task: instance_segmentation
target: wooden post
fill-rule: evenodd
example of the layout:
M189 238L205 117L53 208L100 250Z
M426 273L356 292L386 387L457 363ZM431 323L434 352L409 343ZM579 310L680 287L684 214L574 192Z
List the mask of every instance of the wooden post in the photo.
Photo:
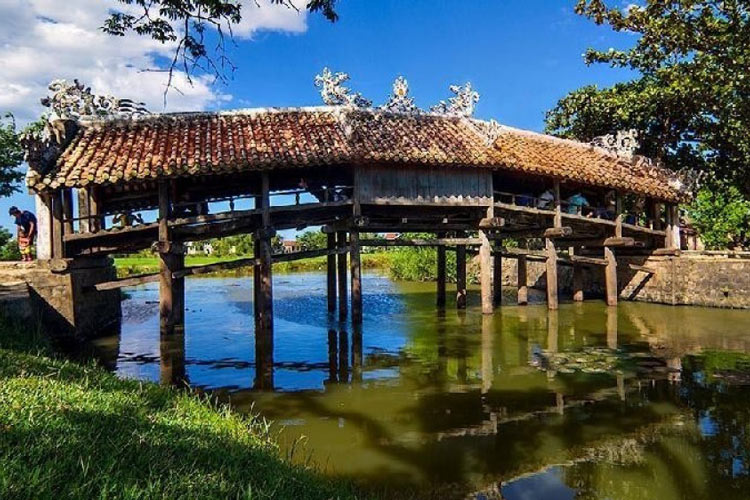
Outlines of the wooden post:
M361 276L360 243L359 233L356 229L360 221L361 213L361 208L359 194L359 173L356 168L353 174L352 213L355 230L350 231L350 263L351 285L351 300L352 320L353 324L360 324L362 321L362 299Z
M604 247L604 256L607 263L605 269L606 303L610 306L616 306L618 298L617 281L617 270L616 272L617 265L614 253L610 247Z
M273 352L274 348L273 325L272 252L271 239L273 235L270 218L270 182L268 173L264 172L261 176L261 195L255 200L261 210L262 226L256 234L256 246L260 262L258 268L258 277L254 280L259 289L256 294L255 321L255 342L256 376L255 387L262 390L269 390L273 388Z
M654 200L652 203L653 208L652 208L654 220L654 224L653 229L658 230L662 230L663 226L662 221L662 204Z
M502 299L502 256L500 251L501 241L496 239L495 244L495 249L493 261L493 305L497 307L501 305Z
M73 234L74 230L73 221L73 193L71 188L64 188L62 192L63 224L63 231L65 235Z
M493 306L492 285L492 251L490 242L487 231L479 229L479 236L481 243L479 251L481 300L483 314L492 314L494 310ZM494 217L494 206L490 205L487 209L486 217L490 219Z
M349 351L348 334L344 329L339 332L339 342L338 346L339 350L338 359L339 366L338 375L338 381L342 383L348 383L349 379Z
M572 275L573 301L577 302L581 302L584 300L583 281L583 274L582 276L583 269L581 265L577 263L573 263ZM570 257L573 257L575 253L574 247L569 247L569 253Z
M173 262L173 256L170 252L170 239L168 221L170 213L169 187L166 181L161 181L158 187L158 228L159 258L160 269L159 292L160 330L162 335L172 334L175 323L172 268Z
M184 329L185 313L185 280L184 276L179 278L173 278L173 315L175 328ZM185 266L185 255L181 250L179 253L171 255L171 271L173 272L183 270Z
M352 364L352 382L362 382L363 355L363 339L361 326L354 324L352 330L351 354Z
M437 247L437 296L436 301L437 307L441 308L445 306L446 302L446 249L444 245L440 243ZM437 238L444 238L446 234L442 233L438 233Z
M581 264L573 264L573 301L578 302L582 302L584 299L582 268Z
M622 203L622 195L618 192L616 192L615 205L615 213L616 217L615 220L616 224L615 229L615 237L620 238L622 237L623 210Z
M52 195L52 257L56 259L60 259L64 258L64 243L63 239L64 231L63 218L62 195L59 190Z
M337 254L338 278L339 319L343 321L347 318L348 312L347 297L348 299L347 286L347 254L344 252ZM343 249L347 247L347 233L342 231L337 233L338 248Z
M99 190L95 187L91 187L88 191L89 201L89 214L91 218L91 226L90 228L91 232L97 232L106 229L106 222L103 216Z
M518 305L527 305L528 303L527 269L527 260L526 255L519 255L517 259L517 283L518 297L517 301Z
M680 226L679 211L679 207L676 203L671 206L672 214L671 218L672 220L672 248L679 249L681 248Z
M351 283L351 299L352 321L355 323L362 323L362 302L361 279L361 265L360 256L359 231L352 231L350 234L350 261Z
M559 180L555 180L553 187L554 203L555 207L554 226L556 228L562 227L562 210L561 203L560 184Z
M77 190L79 224L79 233L88 233L91 229L91 221L86 218L90 216L90 207L88 191L84 188L81 188Z
M456 245L456 307L459 309L465 309L466 307L467 296L466 273L466 245ZM459 237L465 237L464 233L456 236Z
M335 312L336 306L336 301L337 293L336 288L337 284L336 277L336 255L327 255L327 304L328 312L331 313ZM327 250L334 250L336 246L336 234L331 232L327 234Z
M673 232L672 211L672 204L667 204L665 208L664 216L666 220L666 226L664 229L666 233L664 237L664 248L674 248L674 240L672 237Z
M550 310L554 310L558 309L558 288L557 265L557 254L554 242L552 239L546 238L545 243L547 256L546 261L546 286L548 307Z

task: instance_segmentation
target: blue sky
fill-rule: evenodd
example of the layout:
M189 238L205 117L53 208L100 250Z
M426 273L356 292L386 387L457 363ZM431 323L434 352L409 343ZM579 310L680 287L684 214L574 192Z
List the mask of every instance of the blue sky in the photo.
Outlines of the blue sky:
M574 0L339 0L340 21L332 24L319 15L307 15L286 31L260 29L246 33L229 52L238 68L229 85L199 89L209 97L201 101L181 101L179 96L169 96L170 103L181 102L179 108L225 109L266 106L296 106L321 104L320 97L312 83L315 75L325 66L351 74L350 86L378 104L386 100L395 77L402 75L408 79L411 93L420 107L426 108L449 96L448 85L470 81L481 96L476 113L479 118L493 118L507 125L539 131L543 129L544 113L569 91L587 84L606 86L629 77L627 72L602 66L586 67L581 56L588 46L603 49L633 44L632 35L615 33L573 14ZM76 63L96 80L105 80L100 50L87 61L87 49L78 49ZM0 208L4 215L11 204L33 209L33 199L24 193L0 201ZM126 94L132 83L117 90L120 97L140 97ZM5 215L2 225L11 229L12 221ZM117 55L108 54L108 65L112 66Z

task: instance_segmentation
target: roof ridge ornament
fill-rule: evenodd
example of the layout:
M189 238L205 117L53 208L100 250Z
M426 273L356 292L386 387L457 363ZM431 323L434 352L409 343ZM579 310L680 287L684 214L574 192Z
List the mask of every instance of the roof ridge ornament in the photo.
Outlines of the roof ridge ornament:
M485 145L488 147L492 147L502 133L503 129L502 125L494 119L490 119L489 121L479 120L470 120L475 129L485 140Z
M94 119L117 119L138 117L149 113L144 103L136 102L130 99L122 99L109 95L96 95L91 92L91 88L85 86L76 79L72 82L62 79L55 79L47 86L53 95L41 99L41 105L50 108L51 113L47 121L64 120L84 121Z
M327 105L334 106L338 106L342 105L360 108L367 108L371 106L372 102L363 97L360 93L354 93L347 87L342 84L350 78L348 74L343 72L332 73L328 67L324 67L321 74L315 76L314 83L316 87L321 89L320 91L323 102Z
M414 98L408 95L409 91L408 81L402 76L398 76L394 81L392 89L392 93L387 102L380 107L381 110L389 112L415 115L423 113L414 103Z
M633 159L637 150L640 146L638 139L638 132L635 128L628 130L622 130L618 131L614 134L610 134L596 137L591 141L591 145L602 148L621 157L628 159Z
M468 82L462 86L460 85L452 85L448 88L456 95L454 97L450 97L447 102L442 100L436 105L431 108L431 111L436 113L454 116L470 117L474 114L475 104L479 101L480 95L472 87L471 83Z

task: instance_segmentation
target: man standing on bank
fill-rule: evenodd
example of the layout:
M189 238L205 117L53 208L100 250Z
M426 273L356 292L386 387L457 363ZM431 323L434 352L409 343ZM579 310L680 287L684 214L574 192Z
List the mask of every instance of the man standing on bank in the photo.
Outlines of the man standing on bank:
M33 260L32 249L37 233L37 220L34 214L28 211L22 211L14 206L9 209L9 214L15 218L15 223L18 228L17 239L23 262L28 262Z

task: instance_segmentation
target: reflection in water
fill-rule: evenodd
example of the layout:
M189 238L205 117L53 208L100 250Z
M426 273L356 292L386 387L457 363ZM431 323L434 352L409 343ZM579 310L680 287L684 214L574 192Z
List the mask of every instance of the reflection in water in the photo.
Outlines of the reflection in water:
M548 311L545 306L502 306L494 316L482 315L469 295L469 310L434 309L434 285L397 283L368 274L363 282L365 319L361 329L330 320L326 311L325 276L316 274L276 276L275 332L272 353L255 350L249 279L188 279L185 335L159 338L157 310L149 308L157 293L150 285L133 291L123 310L138 312L132 319L126 315L121 338L104 344L119 346L117 372L124 376L216 389L240 410L253 408L283 427L282 445L306 435L313 460L328 472L396 488L416 489L417 497L470 498L607 498L616 499L747 498L750 470L750 319L748 312L623 303L610 309L599 302L562 304L559 311Z

